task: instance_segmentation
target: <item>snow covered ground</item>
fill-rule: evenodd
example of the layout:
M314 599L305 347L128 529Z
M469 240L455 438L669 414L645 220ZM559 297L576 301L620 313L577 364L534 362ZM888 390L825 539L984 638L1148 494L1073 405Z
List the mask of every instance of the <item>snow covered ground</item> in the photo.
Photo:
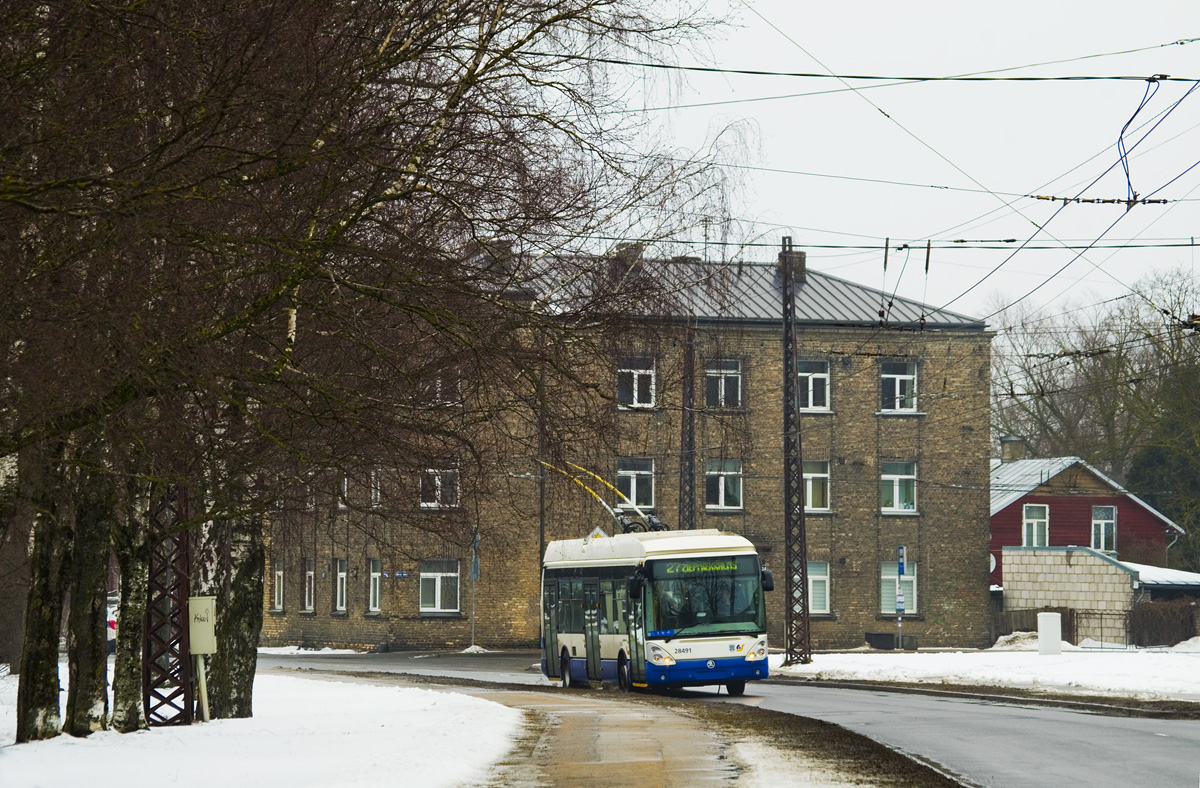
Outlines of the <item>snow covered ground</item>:
M774 674L834 681L870 681L1006 687L1095 695L1134 697L1147 700L1183 700L1200 702L1200 636L1170 648L1150 649L1098 648L1099 644L1085 644L1082 648L1063 642L1061 655L1047 656L1039 655L1036 633L1018 633L1001 639L992 649L968 652L936 651L903 653L875 651L830 654L816 653L809 665L782 667L783 655L772 655L771 668Z
M270 784L355 787L391 783L436 788L451 788L478 780L507 751L522 725L521 712L461 694L309 678L263 674L256 679L255 718L156 730L127 735L103 732L82 740L61 736L50 741L14 746L17 677L0 676L0 788L45 788L84 783L91 788L125 788L129 774L157 774L156 781L181 787L221 785L236 788ZM1003 639L996 647L983 651L817 653L810 665L781 667L782 655L771 655L774 674L830 680L982 685L1143 698L1200 701L1200 637L1168 649L1121 650L1062 646L1062 655L1040 656L1035 636L1025 633ZM771 760L748 742L746 754L763 772L752 784L773 786Z
M15 746L17 677L0 677L0 788L58 788L77 784L97 788L122 788L153 775L152 782L184 788L219 785L231 788L268 785L335 786L419 785L423 788L452 788L482 777L504 755L521 726L522 712L461 694L260 674L255 680L254 717L125 734L101 732L82 740L66 736Z

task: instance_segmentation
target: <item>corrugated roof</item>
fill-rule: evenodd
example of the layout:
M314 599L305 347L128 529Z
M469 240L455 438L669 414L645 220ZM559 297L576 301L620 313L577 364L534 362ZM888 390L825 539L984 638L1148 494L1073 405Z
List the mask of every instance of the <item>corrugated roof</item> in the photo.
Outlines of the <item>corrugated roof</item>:
M1079 457L1059 457L1018 460L1005 463L998 459L992 458L990 479L991 491L991 515L993 516L1022 497L1065 470L1077 464L1083 467L1110 486L1117 493L1128 497L1170 527L1183 534L1184 529Z
M876 327L881 323L890 328L929 329L984 330L986 326L981 320L946 310L939 309L807 268L805 279L795 293L797 325L822 326L830 325ZM682 295L683 307L701 320L763 322L779 322L782 318L782 302L778 267L772 264L730 264L715 271L703 285L689 288Z

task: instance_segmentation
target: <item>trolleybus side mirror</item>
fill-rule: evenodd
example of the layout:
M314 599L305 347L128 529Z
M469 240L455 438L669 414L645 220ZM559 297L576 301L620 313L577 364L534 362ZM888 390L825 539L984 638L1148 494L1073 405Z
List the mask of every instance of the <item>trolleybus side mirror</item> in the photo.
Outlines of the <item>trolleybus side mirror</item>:
M642 593L644 585L644 577L636 573L627 579L627 595L630 600L640 597Z
M762 587L764 591L772 591L774 588L773 573L768 569L762 569Z

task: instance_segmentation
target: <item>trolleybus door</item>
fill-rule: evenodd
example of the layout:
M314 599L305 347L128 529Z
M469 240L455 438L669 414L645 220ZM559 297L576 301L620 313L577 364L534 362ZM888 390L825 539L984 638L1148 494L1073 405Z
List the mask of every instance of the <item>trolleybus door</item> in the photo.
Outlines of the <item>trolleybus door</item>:
M584 628L587 675L590 680L600 681L601 677L600 613L599 579L595 577L583 578L584 614Z
M630 594L626 608L627 626L630 647L629 662L631 681L639 685L646 685L645 640L645 582L638 578L629 583Z
M543 588L543 605L542 609L543 617L542 627L543 637L543 657L546 661L547 676L553 678L559 678L558 603L558 580L545 581Z

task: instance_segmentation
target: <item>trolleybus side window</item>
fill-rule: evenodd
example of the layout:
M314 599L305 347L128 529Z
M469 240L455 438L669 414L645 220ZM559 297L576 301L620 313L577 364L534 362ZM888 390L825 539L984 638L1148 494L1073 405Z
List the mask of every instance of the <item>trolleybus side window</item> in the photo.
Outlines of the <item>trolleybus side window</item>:
M560 582L559 595L559 613L558 617L559 631L565 633L584 633L583 600L583 587L582 580L578 578L561 578Z

